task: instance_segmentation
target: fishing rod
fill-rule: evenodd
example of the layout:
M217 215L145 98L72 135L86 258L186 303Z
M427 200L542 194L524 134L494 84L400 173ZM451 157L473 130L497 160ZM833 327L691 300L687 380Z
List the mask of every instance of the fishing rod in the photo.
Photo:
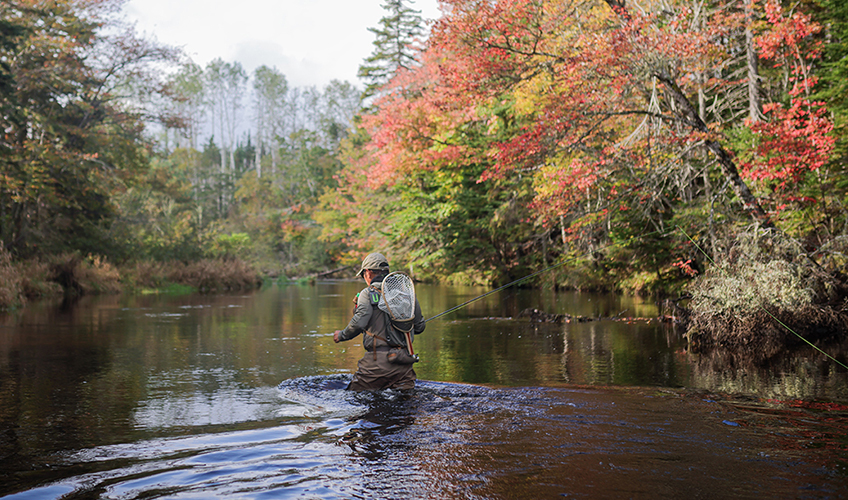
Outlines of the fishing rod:
M507 288L511 287L571 262L592 252L592 250L550 266L504 285L498 288L480 295L429 318L425 319L425 323L443 316L462 308L476 301L503 290ZM628 241L635 239L639 239L658 234L662 234L662 231L657 230L652 232L641 235L637 237L631 237ZM622 244L624 242L619 242L610 244L593 251L601 250Z
M758 304L759 308L763 311L781 326L810 346L828 358L842 367L848 369L846 365L827 353L795 331L779 319L761 304ZM687 232L679 226L676 226L697 249L712 264L715 269L719 269L716 263Z
M569 259L536 272L495 289L480 295L429 318L425 319L425 323L445 315L462 308L476 301L527 280L531 278L561 266L574 259Z

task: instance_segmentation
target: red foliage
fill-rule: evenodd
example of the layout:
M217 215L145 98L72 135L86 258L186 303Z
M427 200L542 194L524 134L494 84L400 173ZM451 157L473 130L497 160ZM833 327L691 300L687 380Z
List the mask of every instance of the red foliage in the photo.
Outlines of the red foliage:
M817 58L821 52L821 41L811 41L811 36L821 32L821 26L812 20L810 16L796 11L790 16L785 16L781 6L777 1L766 1L765 8L766 18L771 27L756 39L761 58L775 60L775 66L781 65L780 57L794 58L799 62L808 59ZM803 46L803 56L801 51Z
M367 146L368 184L371 188L393 183L396 177L421 169L432 170L451 163L475 161L476 154L459 141L454 141L453 135L458 124L477 119L473 108L451 98L451 88L444 85L439 63L446 58L435 46L422 56L422 66L413 70L400 73L389 84L389 93L375 103L378 112L364 117L362 127L369 132L371 139Z
M742 164L742 174L748 178L768 182L777 192L782 192L786 201L804 201L791 192L807 173L820 169L827 163L835 145L835 138L830 135L834 127L824 103L811 101L807 98L817 79L810 74L810 61L819 57L821 51L820 42L811 37L822 29L811 17L798 12L786 16L779 3L770 0L765 6L768 27L756 39L762 59L772 60L775 67L789 66L792 86L789 92L791 99L788 108L779 103L771 103L763 106L769 122L748 123L758 139L752 160Z
M809 101L801 96L792 99L791 106L787 109L778 103L770 104L764 107L772 121L752 123L751 130L760 138L755 150L754 160L743 163L742 174L752 179L772 181L776 190L785 191L793 188L809 172L817 170L826 164L834 147L835 139L829 135L833 127L823 103Z
M661 13L628 12L626 16L614 15L605 3L525 0L442 0L444 16L436 22L420 67L396 76L363 125L372 138L356 167L370 189L390 184L418 170L448 169L471 164L487 165L480 182L530 171L535 175L537 194L534 209L544 218L566 214L590 199L603 201L594 206L618 206L613 199L626 193L638 197L644 183L660 162L675 163L704 139L719 140L719 134L694 133L674 110L675 106L655 83L659 71L678 84L685 96L707 87L718 94L741 83L713 77L707 82L697 80L738 56L728 45L748 20L736 5L695 13L678 1ZM794 99L788 108L773 103L765 108L770 121L750 125L759 139L755 159L741 166L747 178L771 182L788 196L793 185L826 162L832 150L831 126L823 106L800 97L814 82L806 62L820 50L809 38L820 29L807 15L784 15L775 1L765 4L768 23L756 39L763 57L780 64L791 64ZM468 141L467 128L488 129L486 141ZM514 103L509 119L494 115L491 110L505 103ZM502 119L526 124L502 135Z
M698 274L697 270L691 267L692 259L688 259L685 261L681 260L673 263L671 265L678 268L685 274L690 277L694 277Z

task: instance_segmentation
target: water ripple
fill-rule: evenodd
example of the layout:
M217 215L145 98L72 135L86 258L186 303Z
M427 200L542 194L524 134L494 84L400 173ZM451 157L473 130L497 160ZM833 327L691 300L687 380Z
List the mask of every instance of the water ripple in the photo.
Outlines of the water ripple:
M769 458L770 434L749 426L726 426L738 407L683 394L599 389L512 388L508 389L424 381L412 392L353 393L343 390L349 376L332 375L286 380L276 388L278 409L270 419L250 424L258 427L235 430L198 428L195 434L90 448L56 456L53 471L64 471L66 479L3 498L18 499L74 499L229 498L238 499L306 498L336 499L361 498L534 498L559 496L673 498L711 491L718 497L778 498L838 496L848 492L831 463L817 462L818 453Z

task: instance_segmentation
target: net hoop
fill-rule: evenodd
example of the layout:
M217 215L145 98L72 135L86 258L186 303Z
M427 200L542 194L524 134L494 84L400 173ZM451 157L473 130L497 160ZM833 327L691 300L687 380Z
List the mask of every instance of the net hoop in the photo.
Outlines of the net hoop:
M414 319L415 309L415 293L414 284L411 278L407 275L400 272L392 272L383 279L382 286L382 291L378 307L389 314L392 319L397 322L406 322Z

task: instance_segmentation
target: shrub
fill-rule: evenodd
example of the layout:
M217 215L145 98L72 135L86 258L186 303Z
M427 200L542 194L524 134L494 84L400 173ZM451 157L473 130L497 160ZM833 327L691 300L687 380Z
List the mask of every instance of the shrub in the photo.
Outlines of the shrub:
M777 231L755 228L738 235L718 262L694 281L692 286L691 315L687 334L696 349L705 350L715 345L730 346L746 345L759 356L768 357L787 345L799 341L797 334L810 341L843 335L848 325L846 305L846 285L838 272L830 272L806 253L799 242Z
M702 279L696 280L693 290L692 309L698 313L711 315L722 314L752 314L763 309L773 312L793 311L813 304L814 292L807 284L804 267L779 259L766 262L745 259L744 262L723 263L709 270Z
M120 274L116 268L103 257L89 254L85 259L81 259L76 270L77 278L80 284L84 294L113 293L118 293L121 291Z
M218 234L215 238L208 253L217 258L231 258L241 254L247 250L251 244L251 240L249 235L245 233L235 233L231 234Z
M238 290L255 288L261 285L261 280L258 274L249 264L237 259L205 259L176 267L169 274L169 281L194 287L201 291L228 290Z
M67 295L86 295L102 293L116 293L121 291L120 280L120 273L102 257L89 254L85 259L76 253L68 253L52 256L49 260L50 280L60 284Z
M61 295L63 292L62 286L54 280L51 270L51 264L39 259L31 259L17 263L21 280L23 294L29 299L43 298L53 296Z
M131 288L153 289L162 290L168 289L177 290L173 285L182 285L191 287L197 290L206 292L211 291L238 290L256 288L261 286L261 280L258 273L248 264L238 259L226 258L219 259L203 259L195 262L185 263L177 261L161 262L146 261L137 263L125 270L125 283Z
M157 289L168 285L168 274L169 264L155 261L143 261L136 262L122 269L123 282L128 289Z

